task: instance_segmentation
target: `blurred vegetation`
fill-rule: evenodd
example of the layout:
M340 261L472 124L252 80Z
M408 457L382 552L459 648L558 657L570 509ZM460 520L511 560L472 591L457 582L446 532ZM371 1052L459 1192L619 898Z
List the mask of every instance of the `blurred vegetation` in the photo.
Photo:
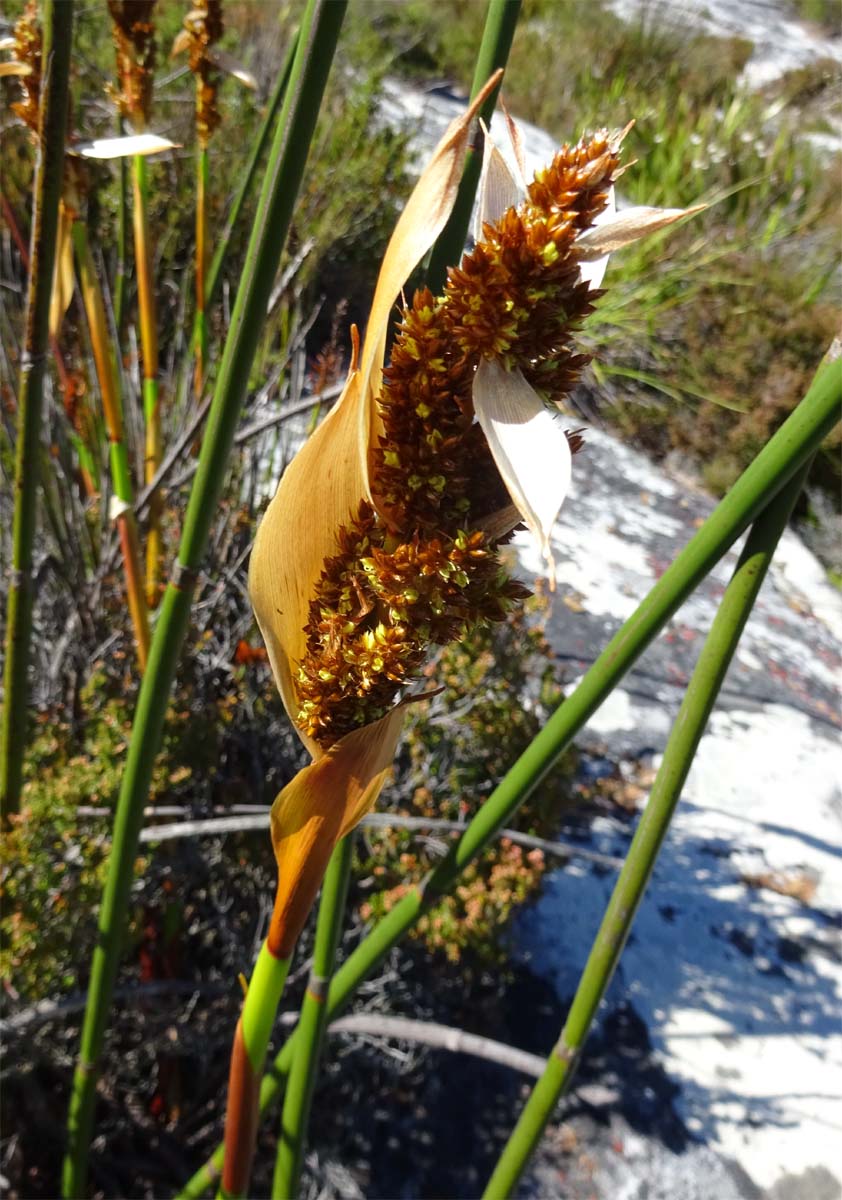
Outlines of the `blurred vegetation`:
M791 0L794 12L804 20L815 23L825 32L832 36L842 36L842 12L835 0Z

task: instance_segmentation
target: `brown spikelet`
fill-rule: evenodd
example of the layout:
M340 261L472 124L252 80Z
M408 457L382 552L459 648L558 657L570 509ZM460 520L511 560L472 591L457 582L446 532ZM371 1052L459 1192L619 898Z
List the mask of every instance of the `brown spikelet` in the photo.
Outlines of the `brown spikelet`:
M196 113L196 124L198 139L201 146L206 146L212 134L219 124L221 119L217 105L219 71L214 65L209 54L211 47L222 38L224 30L221 0L196 0L184 21L184 28L188 36L189 66L196 78L197 88Z
M28 73L17 76L17 82L22 92L22 99L13 102L10 106L12 110L32 132L38 134L39 101L41 82L42 34L38 16L36 0L28 0L24 11L14 27L14 60L29 69Z
M136 130L142 131L148 122L150 113L156 53L154 30L152 19L155 0L108 0L117 57L119 88L114 97L122 114L130 119Z

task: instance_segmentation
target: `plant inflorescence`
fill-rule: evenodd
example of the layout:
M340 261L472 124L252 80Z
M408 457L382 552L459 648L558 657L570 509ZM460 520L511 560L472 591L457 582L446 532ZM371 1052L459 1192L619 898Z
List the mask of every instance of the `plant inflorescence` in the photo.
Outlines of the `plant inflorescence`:
M498 222L484 226L482 239L450 274L441 298L423 289L404 310L379 402L382 433L370 452L370 483L376 509L364 501L350 523L338 531L338 553L326 561L309 610L307 652L298 669L299 723L322 747L385 714L402 688L415 678L430 648L459 638L475 622L501 620L527 591L503 569L497 550L520 519L514 512L501 532L494 529L510 502L483 432L475 420L472 389L479 360L489 357L522 375L552 401L562 399L588 360L572 345L572 334L591 310L595 294L580 276L580 256L574 242L604 210L619 164L617 140L604 131L573 146L565 146L531 184L524 205L509 208Z

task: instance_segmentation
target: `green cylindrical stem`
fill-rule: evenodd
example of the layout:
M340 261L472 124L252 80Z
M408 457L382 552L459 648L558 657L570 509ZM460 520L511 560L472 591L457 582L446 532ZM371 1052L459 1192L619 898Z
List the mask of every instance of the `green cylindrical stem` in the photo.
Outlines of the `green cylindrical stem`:
M556 1102L570 1084L590 1027L616 968L720 688L783 531L807 476L804 466L774 498L752 528L700 654L673 728L651 793L593 944L558 1042L505 1147L484 1194L484 1200L500 1200L511 1195L552 1114Z
M118 174L116 250L116 260L113 301L114 320L118 345L121 339L125 306L127 234L127 209L128 205L127 166L125 158L120 156L116 163ZM123 136L123 126L122 117L118 109L115 115L115 137Z
M281 1133L275 1167L272 1194L275 1200L289 1200L297 1195L308 1124L327 1022L326 998L341 934L353 854L353 838L349 835L337 845L330 860L323 884L318 913L312 970L300 1013L296 1050L290 1073L282 1112Z
M468 150L457 196L449 220L433 247L427 271L427 285L437 295L444 286L448 266L460 262L465 243L482 166L482 152L472 148ZM496 69L506 65L514 36L522 0L489 0L486 21L472 83L471 96L472 100ZM490 124L500 89L499 85L490 95L478 114L486 124Z
M150 633L136 522L132 506L134 500L127 448L123 436L122 404L120 392L120 377L111 342L100 285L88 242L84 221L74 221L72 234L82 294L100 390L109 446L113 488L121 509L114 517L119 531L130 614L134 630L140 669L145 671L148 659Z
M151 238L148 219L149 189L148 166L146 158L141 155L135 155L132 161L133 205L133 221L136 275L137 279L143 374L144 380L157 380L159 365L157 317L157 309L154 285Z
M209 162L207 145L203 143L198 147L197 158L196 233L195 262L196 311L194 393L197 401L201 399L208 359L209 335L207 312L206 284L208 249L208 226L207 199L209 184Z
M157 749L160 744L172 671L186 633L190 607L180 602L180 593L171 585L166 593L152 643L147 669L142 681L133 728L142 730L153 748L146 755L132 754L130 745L115 818L108 872L99 916L98 939L92 963L78 1063L74 1076L68 1120L68 1141L63 1170L62 1194L66 1199L84 1196L88 1151L100 1057L121 950L140 827ZM136 803L129 802L135 795L141 799Z
M218 1195L224 1200L239 1200L246 1195L259 1120L259 1083L272 1030L290 963L290 958L279 959L274 956L264 940L248 989L241 1016L236 1028L231 1058L225 1133L226 1159L225 1170Z
M230 244L232 234L237 224L243 207L250 195L258 165L268 142L286 93L298 45L299 34L296 33L289 46L267 107L265 115L243 174L240 186L231 205L225 225L217 241L217 246L207 276L205 290L205 304L208 308L215 300L222 275L222 270Z
M839 418L839 402L842 395L842 360L823 364L802 402L756 458L615 637L490 796L456 844L431 873L422 889L412 888L362 942L335 975L328 997L328 1020L343 1008L358 987L420 917L428 901L448 891L461 872L485 847L549 771L579 731L714 564L720 559L769 501L811 457ZM297 1034L290 1036L261 1087L261 1112L269 1108L283 1089L295 1053ZM179 1200L199 1196L211 1185L222 1162L223 1152L219 1146L207 1165L194 1175L180 1194Z
M412 888L403 898L364 939L334 976L329 987L327 1006L327 1019L328 1023L346 1005L359 985L379 964L424 911L423 897L420 888ZM265 1114L284 1092L299 1045L299 1036L297 1028L289 1037L261 1082L260 1093L260 1113ZM176 1200L197 1200L219 1180L224 1161L224 1145L220 1144L205 1165L196 1172L177 1196Z
M143 373L142 391L145 426L144 481L148 485L154 478L160 464L163 450L158 376L159 360L157 309L154 282L152 248L148 217L149 195L148 165L145 156L135 155L132 162L133 196L133 226ZM154 494L150 501L146 556L146 597L149 608L156 608L159 598L159 575L162 552L160 495Z
M49 337L49 315L63 177L73 13L72 0L45 0L43 15L43 76L39 120L39 147L33 189L29 282L18 394L12 560L7 603L4 681L4 712L0 754L0 817L4 819L19 809L27 728L28 698L28 674L32 620L32 558L37 516L37 492L45 359Z
M250 1062L256 1073L261 1073L267 1049L290 963L289 959L278 959L273 956L264 942L258 957L245 1000L242 1013L244 1042Z
M162 457L162 439L160 419L159 386L157 378L143 378L142 390L145 425L144 481L147 485L153 481ZM151 496L148 509L149 519L146 553L146 598L149 608L156 608L159 598L159 571L163 550L161 534L161 495L156 492Z
M68 1149L64 1167L63 1196L76 1198L84 1193L97 1071L118 965L139 832L174 676L188 626L193 588L225 477L226 468L254 354L299 187L346 5L345 0L309 0L283 113L277 127L216 386L210 416L191 493L175 573L165 593L151 647L149 663L142 682L118 801L114 837L100 919L100 934L93 960L80 1056L71 1102Z

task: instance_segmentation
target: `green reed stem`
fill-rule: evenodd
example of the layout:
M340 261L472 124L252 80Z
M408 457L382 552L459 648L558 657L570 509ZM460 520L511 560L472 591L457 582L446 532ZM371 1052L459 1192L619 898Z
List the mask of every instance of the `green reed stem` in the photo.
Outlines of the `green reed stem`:
M572 694L563 702L485 802L463 834L421 885L411 889L361 943L337 972L329 989L327 1019L332 1019L350 999L357 987L376 967L433 902L451 888L462 872L487 846L553 766L577 734L693 590L782 487L810 459L839 418L842 393L842 359L822 364L806 396L745 472L600 655ZM267 1111L283 1089L297 1048L297 1031L290 1036L261 1084L260 1112ZM221 1145L187 1184L177 1200L193 1200L214 1183L225 1156Z
M18 395L12 559L7 602L4 681L4 716L0 748L0 816L4 819L19 810L28 710L28 672L32 626L32 557L37 518L37 491L45 362L49 336L49 314L63 176L73 12L72 0L45 0L43 15L43 74L39 118L39 147L34 176L29 279Z
M267 941L263 942L249 985L241 1016L237 1024L231 1058L225 1135L227 1152L225 1168L218 1193L219 1200L242 1200L247 1192L259 1120L259 1084L272 1031L290 964L290 958L278 959L271 952Z
M473 206L482 166L482 150L468 149L458 193L449 220L432 249L426 275L427 286L437 295L444 286L448 266L460 262L467 235ZM485 26L475 68L471 91L471 100L495 71L507 63L521 7L521 0L489 0ZM492 92L478 114L486 124L490 124L500 89L499 85Z
M217 244L209 268L207 264L207 251L204 259L203 304L199 305L197 284L197 310L190 353L205 364L202 376L203 382L207 369L209 338L209 323L207 314L217 295L225 262L243 209L251 195L259 164L274 128L289 81L299 36L297 31L290 43L257 136L255 140L238 189L230 208L223 230L216 240ZM198 397L199 391L195 384L199 366L193 365L194 392ZM180 404L184 393L179 385ZM199 237L197 232L197 271ZM205 175L204 186L206 191L208 181ZM199 218L197 201L197 227ZM209 239L206 231L206 247Z
M99 386L108 440L112 482L116 501L114 519L119 535L123 560L129 610L133 626L140 669L144 672L148 660L150 633L137 526L133 509L134 497L128 453L123 434L122 406L117 358L112 347L101 288L88 242L86 225L81 219L73 222L72 234L81 288Z
M353 837L347 836L335 848L326 872L318 912L313 961L307 989L302 1004L298 1028L297 1046L290 1073L282 1112L281 1133L275 1167L272 1192L273 1200L290 1200L298 1194L301 1169L307 1130L327 1022L326 998L341 934L353 856Z
M116 249L116 264L114 286L113 311L118 347L122 336L125 305L128 219L127 221L128 195L127 163L125 157L119 157L116 161L118 173ZM119 109L115 115L115 136L119 137L123 135L123 121Z
M144 481L147 485L153 480L161 462L162 445L159 381L159 359L157 309L154 280L151 237L148 218L149 200L148 164L145 156L135 155L132 162L134 246L143 373L142 390L145 427ZM156 608L159 598L159 576L162 551L161 530L161 496L155 493L150 502L146 554L146 591L148 607Z
M225 224L217 241L217 245L207 275L205 290L206 306L210 306L215 300L222 277L222 271L241 212L251 193L258 166L268 143L288 87L301 33L297 32L292 38L281 67L275 86L268 102L266 112L243 173L240 186L231 205Z
M195 257L196 321L194 384L195 401L200 402L208 362L209 332L207 313L207 302L208 230L207 195L209 184L209 166L207 145L203 143L198 147L197 156L196 236Z
M511 1195L553 1112L556 1102L569 1086L575 1072L586 1037L615 970L652 872L705 728L743 630L808 471L809 465L802 467L769 504L752 527L697 662L665 750L664 757L642 817L590 951L561 1035L502 1153L484 1193L484 1200L500 1200Z
M141 685L117 807L108 873L99 917L99 938L92 962L87 1005L68 1118L68 1146L63 1169L63 1197L78 1197L84 1194L97 1074L119 961L138 838L155 759L160 746L168 700L189 621L192 593L220 496L241 405L247 391L249 374L304 168L345 9L346 0L309 0L281 118L277 126L215 388L209 419L190 496L177 561L163 599L152 642L148 666Z

